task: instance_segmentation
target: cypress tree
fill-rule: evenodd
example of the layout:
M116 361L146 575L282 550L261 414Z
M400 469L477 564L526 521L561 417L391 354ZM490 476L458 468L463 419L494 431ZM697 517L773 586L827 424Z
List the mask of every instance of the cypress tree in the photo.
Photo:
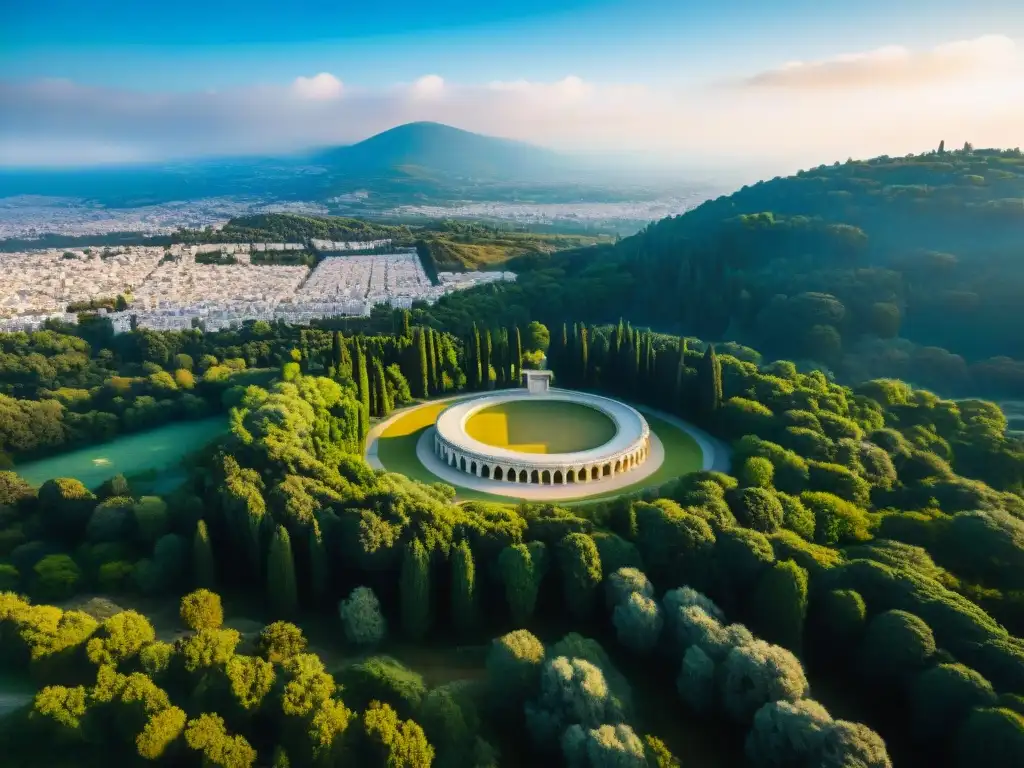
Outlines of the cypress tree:
M752 596L752 627L764 640L783 646L799 656L802 651L802 641L808 601L808 572L791 560L783 560L776 563L761 576Z
M364 421L368 429L368 416L370 412L370 390L368 373L367 368L366 356L358 338L354 342L354 376L357 388L357 394L366 417Z
M721 367L713 346L709 343L698 369L698 405L701 416L706 420L712 419L720 408L722 400L722 388Z
M473 354L472 360L473 388L480 389L483 381L481 371L481 342L479 330L474 322L471 341L471 350Z
M341 379L351 379L353 375L353 365L348 343L343 334L339 334L341 343L340 352L340 356L336 364L336 375Z
M589 358L588 341L588 331L586 327L581 325L579 329L576 348L578 359L577 386L583 387L587 385L589 372L588 369Z
M645 366L648 388L648 396L652 398L655 394L656 370L656 359L653 341L653 333L647 332L645 340Z
M374 357L372 365L373 373L373 398L375 405L375 415L379 417L386 417L390 412L392 408L383 366L379 358Z
M672 394L671 405L671 410L678 412L684 411L683 406L685 379L685 362L687 343L684 337L678 338L678 358Z
M298 606L298 597L293 555L289 534L283 526L278 526L270 544L267 568L268 599L275 616L285 617L294 615Z
M340 331L335 331L333 335L332 346L332 352L331 359L336 372L341 371L344 345L342 335Z
M310 595L315 606L323 603L328 590L328 583L330 576L327 553L325 548L322 534L318 520L314 517L309 532L310 585Z
M513 383L517 384L522 375L523 353L520 329L516 326L514 335L513 362L515 369Z
M492 364L492 356L493 350L491 333L488 328L484 334L481 347L481 352L482 356L481 361L482 388L487 389L490 387L490 371Z
M437 362L435 346L435 332L433 328L426 328L426 348L429 390L430 394L437 394L439 390L439 384Z
M193 540L192 560L193 564L193 582L196 587L211 589L216 585L216 568L207 526L205 520L198 520Z
M402 310L402 337L407 339L411 338L410 319L410 312L407 310Z
M408 638L412 640L421 640L426 634L429 627L430 615L430 589L429 556L423 544L417 537L406 545L402 561L400 576L400 601L402 628Z
M427 352L426 334L423 328L417 328L415 334L415 377L412 383L414 390L414 396L425 400L429 395L429 372Z
M437 381L437 392L441 393L447 390L444 381L444 371L442 349L443 338L440 332L434 332L434 344L435 366Z
M457 630L462 633L467 633L475 627L476 619L477 588L474 558L469 543L464 538L454 549L452 556L452 590L451 599L453 620Z

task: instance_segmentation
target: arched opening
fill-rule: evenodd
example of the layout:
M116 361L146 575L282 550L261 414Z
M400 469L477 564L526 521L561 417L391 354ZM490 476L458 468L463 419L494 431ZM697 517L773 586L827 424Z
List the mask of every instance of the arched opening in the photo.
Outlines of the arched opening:
M494 473L494 480L499 481L503 480L503 470L500 466L495 468Z
M482 463L482 469L481 476L486 479L490 479L491 473L490 466Z
M475 475L478 473L477 468L477 464L474 460L470 464L470 473Z
M543 484L551 484L551 474L549 470L544 470L541 476L541 480Z
M465 457L461 457L460 459L459 466L461 470L461 471L466 472L467 470L467 463Z
M602 474L607 477L611 475L612 469L610 462L609 464L604 465Z
M591 479L596 481L599 477L599 470L597 466L593 466L591 469Z
M538 470L532 470L530 481L535 484L540 484L540 476Z
M614 470L617 474L618 473L622 471L622 464L621 460L617 460L614 466Z
M528 483L528 477L527 472L525 469L520 471L519 476L519 483Z
M575 469L569 469L566 474L566 483L575 483Z
M563 479L562 472L559 470L555 470L553 477L553 482L556 484L563 484Z

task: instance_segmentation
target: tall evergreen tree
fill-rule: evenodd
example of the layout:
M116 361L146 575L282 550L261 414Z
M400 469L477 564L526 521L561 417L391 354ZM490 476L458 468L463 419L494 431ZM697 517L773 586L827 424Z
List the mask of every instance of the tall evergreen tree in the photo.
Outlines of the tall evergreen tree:
M430 614L430 587L429 556L423 544L418 538L414 538L406 545L403 556L400 575L400 600L402 627L407 637L412 640L421 640L426 634L429 628Z
M426 348L427 359L429 388L430 394L436 394L440 391L439 382L439 375L437 363L437 358L435 346L435 339L436 333L434 329L429 327L425 329L426 335Z
M340 331L335 331L333 335L331 361L336 373L341 370L344 345L342 335Z
M410 382L413 388L413 395L424 400L429 396L429 372L427 352L426 334L424 329L421 327L416 329L414 336L416 366L414 380Z
M722 385L721 366L714 349L713 345L709 344L697 370L698 409L702 418L707 422L713 419L721 405L723 396Z
M453 621L457 630L462 633L467 633L475 627L477 616L477 584L474 558L468 541L464 539L453 550L451 558L452 567L451 600Z
M310 595L314 605L321 605L328 593L330 573L327 553L318 519L314 518L309 529L309 563Z
M482 375L486 375L486 368L481 373L481 342L479 330L474 322L471 341L471 349L473 356L471 359L473 389L481 389L483 381Z
M200 588L214 589L216 582L216 568L207 526L205 520L198 520L193 540L192 562L193 568L193 585Z
M293 616L298 610L298 595L293 554L289 534L283 526L278 526L270 543L267 564L267 582L269 603L276 617L284 617Z
M387 388L387 381L381 360L375 356L372 362L373 376L373 401L376 409L374 415L382 418L387 416L393 407L390 401L390 395Z
M487 390L490 386L490 372L492 364L492 357L493 351L491 331L488 328L484 333L481 343L481 366L482 388Z
M362 406L365 416L364 423L368 429L368 418L370 411L370 390L366 356L358 337L353 343L354 357L353 363L354 369L354 377L357 389L358 398Z
M582 325L579 327L576 350L578 360L577 365L577 386L581 387L585 387L588 382L589 370L588 366L589 362L588 329Z
M517 326L514 330L513 362L515 370L513 384L518 384L522 376L523 354L522 342L520 330Z
M411 337L411 327L410 329L411 313L407 310L402 309L402 337L409 340Z
M682 413L684 402L685 372L686 367L685 362L687 347L687 343L685 337L679 337L677 352L677 363L671 401L671 410Z

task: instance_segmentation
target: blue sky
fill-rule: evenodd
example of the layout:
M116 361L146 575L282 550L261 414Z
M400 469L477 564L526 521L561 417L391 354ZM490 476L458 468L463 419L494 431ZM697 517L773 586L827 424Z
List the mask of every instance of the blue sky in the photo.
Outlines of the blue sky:
M0 9L0 89L0 161L7 165L41 155L73 159L75 145L89 149L81 161L219 152L227 142L249 151L354 140L395 120L452 116L452 122L542 143L631 148L652 143L635 124L574 143L570 115L583 124L604 116L598 103L635 104L648 116L684 123L708 109L727 123L728 84L778 70L789 62L825 63L897 48L905 54L901 77L910 78L900 98L891 99L886 67L871 65L878 83L857 80L859 90L886 87L878 104L895 104L909 96L909 87L940 86L931 69L972 69L955 50L948 57L942 45L998 36L1002 43L975 46L969 56L983 56L988 84L1012 70L1004 60L998 73L990 66L991 51L1024 39L1024 4L1016 0L707 0L489 0L393 0L378 3L181 0L148 3L135 0L4 0ZM274 130L247 128L242 142L212 141L213 129L233 130L226 115L264 105L279 108L297 94L315 95L320 115L333 121L334 131L301 131L278 120ZM495 82L528 84L532 87L500 91L507 99L534 110L535 120L492 125L478 117ZM152 126L161 108L205 122L204 135L172 142ZM78 128L50 125L64 111L96 103L114 115L110 127L87 115ZM793 119L805 116L808 103L790 97ZM311 78L325 72L312 92L296 78ZM998 139L999 112L984 124ZM910 127L893 144L920 140ZM751 95L741 115L750 116L760 102ZM70 80L59 89L44 80ZM562 89L546 87L577 77ZM952 132L972 128L950 123Z

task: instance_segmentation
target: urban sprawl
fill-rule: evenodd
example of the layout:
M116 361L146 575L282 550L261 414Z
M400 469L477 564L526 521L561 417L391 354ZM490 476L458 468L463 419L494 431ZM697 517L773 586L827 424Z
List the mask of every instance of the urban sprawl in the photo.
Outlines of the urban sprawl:
M408 309L416 301L432 303L447 293L494 281L516 279L512 272L440 272L437 283L430 281L415 251L397 248L391 253L362 254L358 251L389 249L390 240L364 242L311 241L322 257L316 267L255 263L251 259L308 250L303 243L282 243L98 247L72 250L52 249L0 254L0 331L37 330L50 318L76 323L78 315L67 308L78 303L124 296L128 308L104 310L118 333L137 327L166 330L198 327L213 331L254 320L281 321L303 324L322 318L338 316L367 316L376 304Z

